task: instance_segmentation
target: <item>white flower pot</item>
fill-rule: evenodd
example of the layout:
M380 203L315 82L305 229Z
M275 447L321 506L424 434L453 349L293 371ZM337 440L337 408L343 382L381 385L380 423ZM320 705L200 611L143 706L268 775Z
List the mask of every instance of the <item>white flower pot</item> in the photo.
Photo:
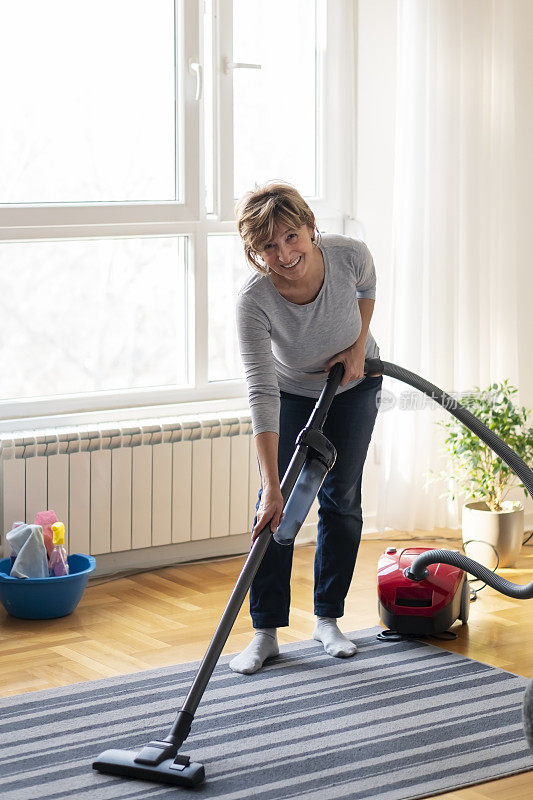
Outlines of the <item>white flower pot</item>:
M503 501L503 511L491 511L485 502L472 502L464 504L462 515L462 534L464 543L471 541L465 548L466 555L493 570L496 564L496 558L492 548L482 543L486 542L497 550L499 558L499 567L513 567L519 556L522 544L524 531L524 508L519 502Z

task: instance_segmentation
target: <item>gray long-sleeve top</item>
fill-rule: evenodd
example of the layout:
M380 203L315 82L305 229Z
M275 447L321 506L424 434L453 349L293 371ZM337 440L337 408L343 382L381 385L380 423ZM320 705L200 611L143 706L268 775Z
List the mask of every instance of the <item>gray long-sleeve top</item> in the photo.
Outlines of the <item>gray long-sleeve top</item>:
M303 305L290 302L279 293L269 278L258 273L250 277L240 290L237 300L237 326L240 350L247 382L254 435L267 431L279 432L280 390L299 395L318 398L326 380L325 365L330 358L353 344L360 334L362 323L357 299L375 297L376 277L372 256L364 243L337 234L324 234L319 245L324 259L325 273L323 285L314 301ZM380 356L378 347L369 330L364 350L367 358ZM353 388L362 378L338 388L338 393Z

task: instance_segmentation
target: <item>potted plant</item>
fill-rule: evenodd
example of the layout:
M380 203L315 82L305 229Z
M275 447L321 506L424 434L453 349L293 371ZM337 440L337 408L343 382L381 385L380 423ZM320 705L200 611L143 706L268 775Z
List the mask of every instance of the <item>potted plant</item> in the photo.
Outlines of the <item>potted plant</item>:
M508 465L504 462L470 430L453 417L451 421L437 422L446 432L445 444L449 459L448 469L440 474L447 479L448 495L453 500L458 493L469 499L463 506L462 521L463 542L473 542L464 549L469 556L489 567L495 567L495 557L493 550L497 551L500 566L512 566L518 558L523 540L524 524L524 510L521 502L506 500L507 495L513 487L520 486L527 497L527 492ZM533 460L533 428L528 426L529 410L515 405L514 397L519 391L506 380L501 383L493 383L485 391L476 387L474 392L462 397L460 402L520 456L528 464Z

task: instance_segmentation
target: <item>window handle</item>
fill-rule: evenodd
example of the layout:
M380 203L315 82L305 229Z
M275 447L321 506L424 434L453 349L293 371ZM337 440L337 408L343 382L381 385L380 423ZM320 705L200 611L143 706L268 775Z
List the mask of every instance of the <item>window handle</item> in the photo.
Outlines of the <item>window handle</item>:
M202 95L203 85L203 74L202 65L198 62L192 61L192 59L189 63L189 67L190 71L196 74L196 84L195 101L199 101Z
M223 70L225 74L229 74L231 70L240 69L262 69L262 65L258 64L239 62L232 62L226 56L223 60Z

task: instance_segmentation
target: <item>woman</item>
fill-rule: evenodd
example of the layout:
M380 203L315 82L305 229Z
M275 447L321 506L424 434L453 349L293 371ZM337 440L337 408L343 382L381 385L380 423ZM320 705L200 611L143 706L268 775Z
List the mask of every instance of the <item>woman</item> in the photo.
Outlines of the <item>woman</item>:
M371 255L363 243L341 235L319 235L312 210L294 188L284 183L271 183L246 194L236 207L237 221L247 259L256 272L241 289L237 303L237 323L241 355L244 364L262 484L252 534L252 542L268 522L274 532L282 519L283 500L279 484L294 451L296 437L308 419L333 364L344 363L344 376L332 404L323 431L337 449L337 460L318 493L320 507L315 562L314 609L317 619L313 635L333 657L354 656L357 647L338 630L337 619L343 615L345 598L352 578L362 527L360 479L377 412L381 377L364 377L364 359L380 355L369 328L375 300L375 271ZM277 628L289 625L290 583L293 547L279 545L272 539L250 590L250 607L255 636L250 645L229 663L234 671L249 674L259 670L267 658L278 655Z

